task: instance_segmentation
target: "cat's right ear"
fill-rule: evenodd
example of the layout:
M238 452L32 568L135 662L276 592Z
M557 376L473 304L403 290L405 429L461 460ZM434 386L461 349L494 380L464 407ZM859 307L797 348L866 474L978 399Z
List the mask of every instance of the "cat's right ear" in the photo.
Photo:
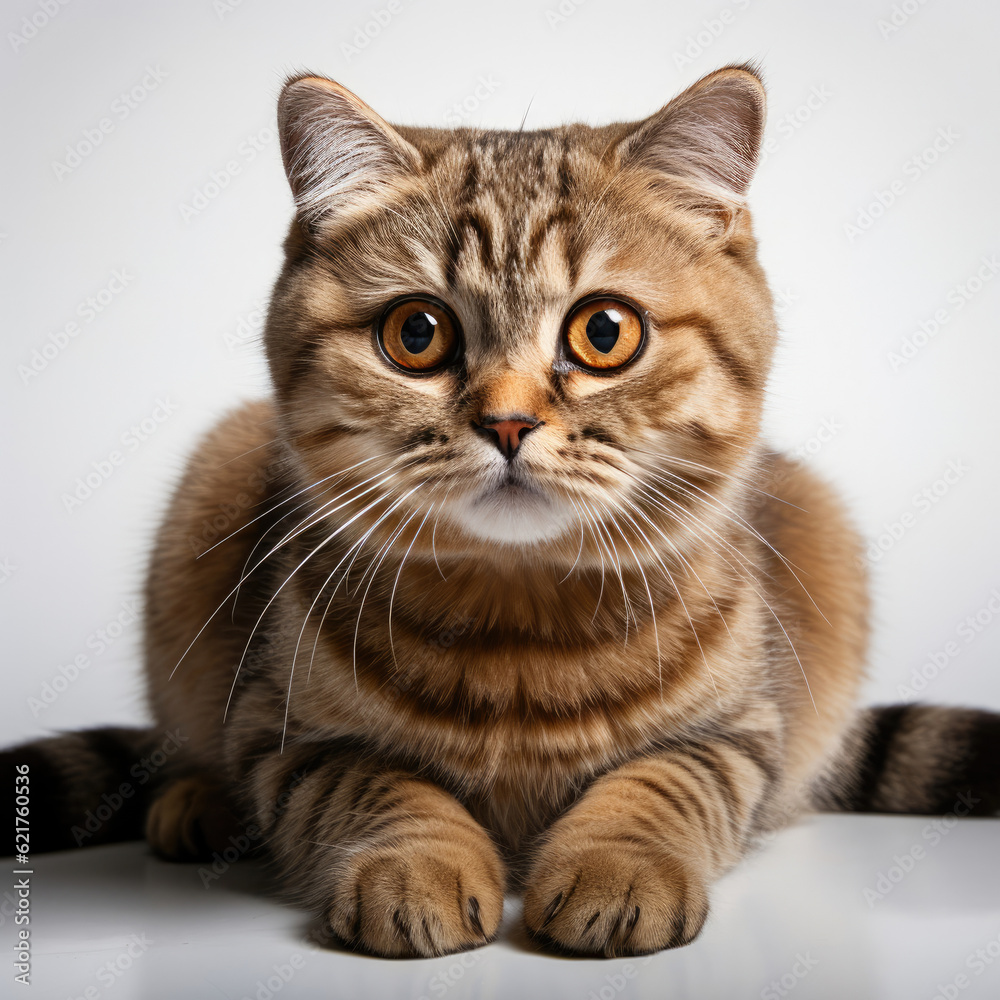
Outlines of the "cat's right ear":
M325 216L361 207L375 196L385 183L412 174L420 165L420 153L361 99L334 81L309 74L289 79L279 98L277 119L284 168L292 190L299 219L308 227Z

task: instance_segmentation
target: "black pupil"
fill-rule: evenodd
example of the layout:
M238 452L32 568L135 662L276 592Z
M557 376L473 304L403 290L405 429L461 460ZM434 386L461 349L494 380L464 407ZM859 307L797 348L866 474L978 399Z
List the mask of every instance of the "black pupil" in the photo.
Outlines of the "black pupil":
M401 327L400 336L402 344L409 353L416 355L421 353L427 349L433 339L437 321L429 313L417 311L405 319Z
M606 309L593 314L587 322L586 331L589 340L595 349L604 354L608 354L613 348L619 338L621 315L616 309Z

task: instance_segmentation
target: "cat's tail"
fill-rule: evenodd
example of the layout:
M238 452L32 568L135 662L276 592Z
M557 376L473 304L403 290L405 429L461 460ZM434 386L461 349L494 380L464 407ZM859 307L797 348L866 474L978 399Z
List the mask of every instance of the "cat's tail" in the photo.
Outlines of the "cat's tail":
M61 734L0 751L0 773L5 777L4 794L13 795L23 811L16 814L14 833L26 833L28 838L6 837L0 855L12 850L31 854L142 838L146 812L153 792L159 787L163 766L171 752L160 733L154 739L154 729L103 728Z
M814 782L811 792L814 807L821 811L1000 816L1000 714L982 710L909 704L868 708L862 711L844 743L840 757Z

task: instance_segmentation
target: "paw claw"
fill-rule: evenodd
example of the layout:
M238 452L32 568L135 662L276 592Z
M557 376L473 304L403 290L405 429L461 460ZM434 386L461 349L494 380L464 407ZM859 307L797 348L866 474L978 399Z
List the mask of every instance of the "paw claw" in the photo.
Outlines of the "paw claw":
M613 842L575 848L555 837L542 848L525 894L524 918L529 933L547 947L574 954L613 956L647 953L688 943L697 935L707 914L707 892L701 877L658 847L636 852Z
M471 896L468 901L467 910L470 922L477 934L482 937L486 937L481 920L481 910L479 902L475 896Z
M396 853L373 851L356 853L352 868L327 911L327 925L330 936L354 949L388 957L431 957L481 946L490 940L499 926L503 902L502 870L496 857L456 856L448 860L415 851L400 850ZM467 895L463 885L476 890Z
M546 927L554 918L558 912L560 905L563 901L563 893L560 891L550 903L543 915L543 919L541 925L542 928Z

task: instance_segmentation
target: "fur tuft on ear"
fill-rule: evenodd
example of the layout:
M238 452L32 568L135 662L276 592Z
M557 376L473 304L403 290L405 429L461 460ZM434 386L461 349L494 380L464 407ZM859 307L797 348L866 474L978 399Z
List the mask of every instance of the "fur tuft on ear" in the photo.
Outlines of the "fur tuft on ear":
M688 180L726 200L742 200L754 172L762 139L766 105L765 89L755 66L749 65L723 67L702 78L653 115L639 123L617 148L619 163L646 167Z
M314 223L322 216L358 206L387 181L411 174L420 166L420 153L358 97L332 80L312 75L303 75L287 80L279 99L277 120L284 166L295 200L298 216L307 225Z

